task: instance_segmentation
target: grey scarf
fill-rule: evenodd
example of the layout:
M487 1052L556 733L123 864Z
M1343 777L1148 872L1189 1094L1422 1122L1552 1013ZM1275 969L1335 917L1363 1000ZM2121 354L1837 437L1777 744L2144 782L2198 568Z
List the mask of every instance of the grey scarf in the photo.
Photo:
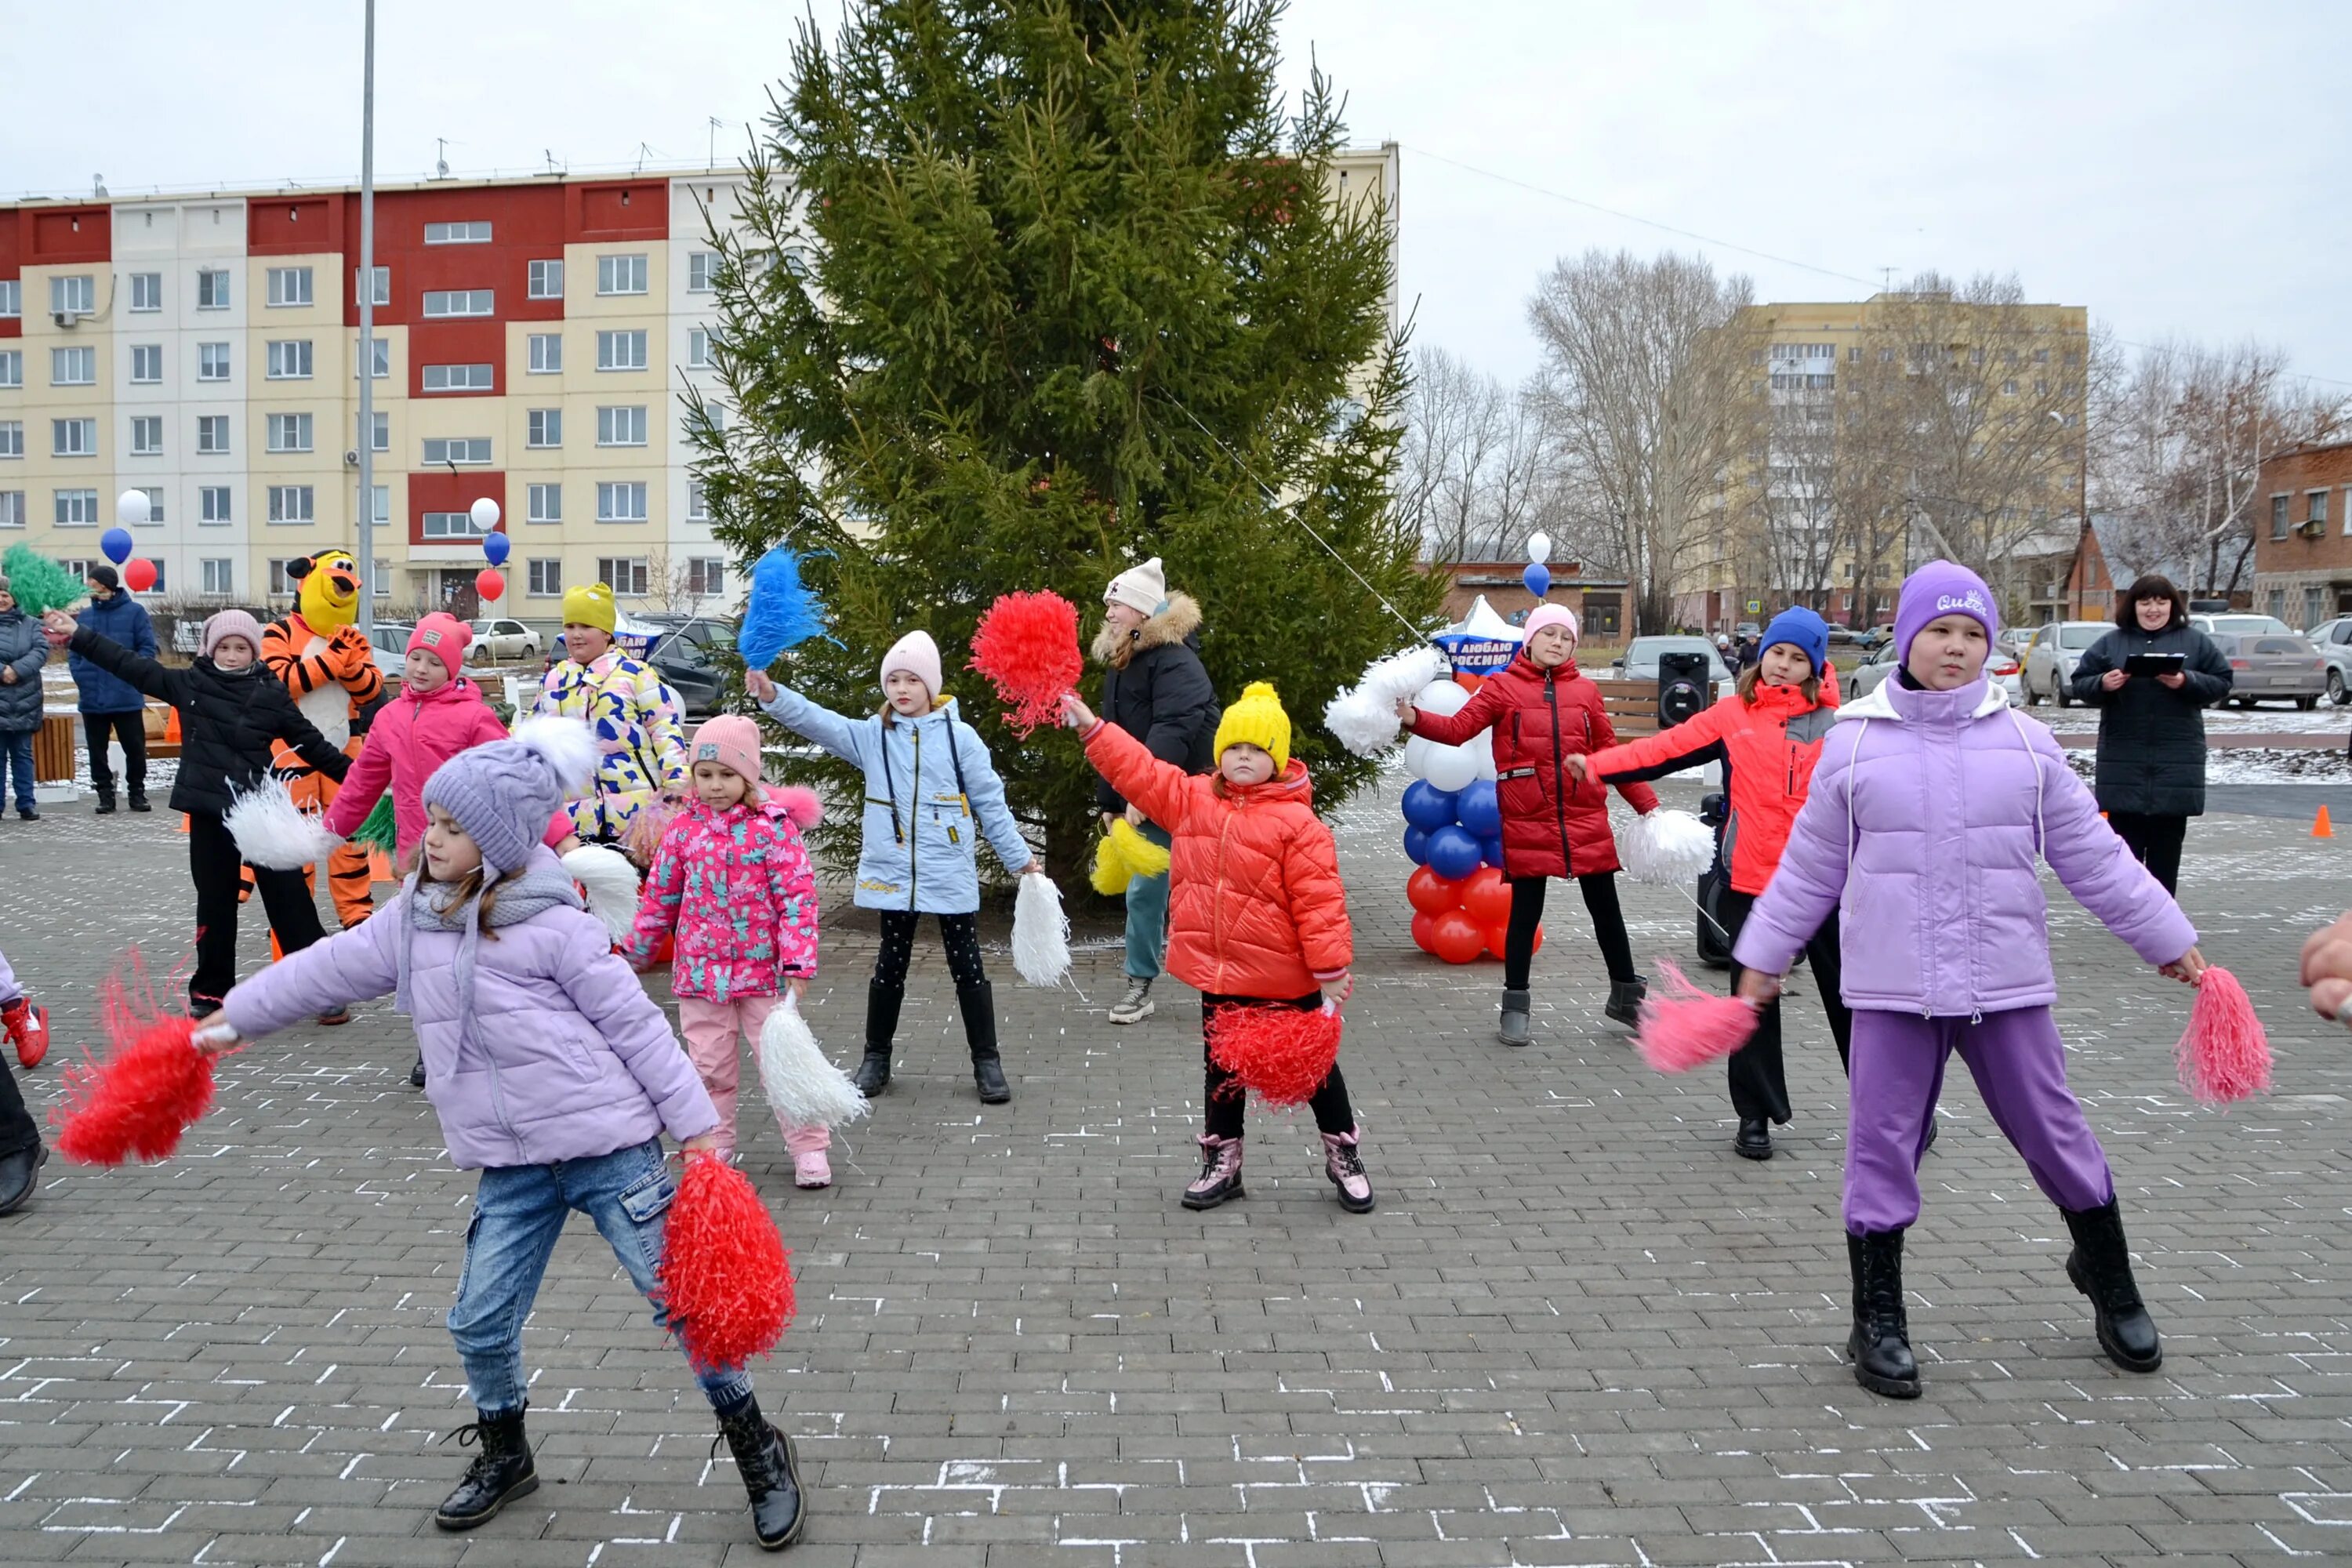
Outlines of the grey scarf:
M413 938L417 930L459 932L461 936L453 978L458 998L460 1044L474 1039L475 1008L474 975L481 933L478 897L456 905L452 885L424 882L422 870L410 876L399 901L403 927L398 942L395 1004L404 1014L415 1017L411 991ZM532 864L509 879L493 878L483 889L498 889L488 920L492 930L518 924L552 907L585 908L575 884L559 865Z

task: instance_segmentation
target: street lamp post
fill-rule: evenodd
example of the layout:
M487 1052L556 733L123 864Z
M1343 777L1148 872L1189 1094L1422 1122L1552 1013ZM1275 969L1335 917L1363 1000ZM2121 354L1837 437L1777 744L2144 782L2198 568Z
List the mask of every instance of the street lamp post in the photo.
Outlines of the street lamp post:
M358 620L362 634L372 641L374 627L375 563L373 553L373 122L375 0L366 0L364 10L362 132L359 299L359 379L357 537L361 590Z

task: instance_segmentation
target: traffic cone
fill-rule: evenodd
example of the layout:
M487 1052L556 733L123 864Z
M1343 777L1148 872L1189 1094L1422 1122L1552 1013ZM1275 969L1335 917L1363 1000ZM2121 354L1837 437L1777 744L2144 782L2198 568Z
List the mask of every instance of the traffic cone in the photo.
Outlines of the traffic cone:
M2328 807L2323 804L2318 807L2311 831L2311 837L2317 838L2331 838L2333 835Z

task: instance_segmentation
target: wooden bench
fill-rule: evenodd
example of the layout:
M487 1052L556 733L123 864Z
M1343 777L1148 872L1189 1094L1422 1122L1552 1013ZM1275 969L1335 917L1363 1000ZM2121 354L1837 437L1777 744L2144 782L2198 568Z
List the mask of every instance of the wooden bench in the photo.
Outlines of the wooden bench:
M1655 734L1660 727L1657 715L1658 682L1653 679L1595 679L1594 683L1602 695L1604 711L1621 741Z

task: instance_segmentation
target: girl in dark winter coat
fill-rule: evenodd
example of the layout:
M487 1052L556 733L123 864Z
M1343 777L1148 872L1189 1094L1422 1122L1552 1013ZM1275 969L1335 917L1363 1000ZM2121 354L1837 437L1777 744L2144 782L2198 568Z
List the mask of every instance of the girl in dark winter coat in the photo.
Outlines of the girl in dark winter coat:
M38 820L35 792L33 742L43 722L43 688L40 671L50 652L40 624L17 607L5 575L0 575L0 809L4 809L9 772L15 773L16 801L20 816L26 821Z
M2117 603L2116 629L2102 636L2078 660L2071 687L2074 699L2101 709L2094 792L2112 827L2168 892L2175 891L2188 817L2203 814L2206 742L2202 710L2227 698L2234 682L2231 666L2210 638L2189 624L2186 600L2179 590L2162 575L2147 574L2137 580ZM2183 656L2184 666L2179 672L2136 676L2126 668L2132 658L2147 654Z
M188 815L190 867L197 899L196 964L189 984L191 1011L201 1018L215 1011L235 981L241 855L223 818L238 794L254 788L268 772L274 742L284 741L317 769L340 783L351 763L302 716L284 685L257 662L262 630L250 614L226 609L204 623L198 659L188 669L171 668L134 653L58 611L45 621L51 637L68 638L72 653L179 710L184 748L169 805ZM253 877L282 952L290 954L319 942L324 933L312 894L299 871L254 868ZM341 1024L349 1015L339 1008L320 1016L320 1023Z
M1546 603L1528 615L1522 650L1504 670L1486 680L1456 714L1438 715L1401 701L1399 712L1410 732L1441 744L1462 744L1491 726L1502 826L1502 871L1511 887L1499 1037L1505 1045L1528 1045L1530 963L1549 878L1574 876L1580 885L1612 983L1604 1016L1630 1026L1636 1021L1646 986L1636 970L1614 883L1620 867L1602 785L1570 773L1565 764L1570 755L1605 750L1617 742L1599 690L1573 663L1579 624L1569 610ZM1622 796L1642 816L1657 809L1657 796L1645 783L1620 784Z

